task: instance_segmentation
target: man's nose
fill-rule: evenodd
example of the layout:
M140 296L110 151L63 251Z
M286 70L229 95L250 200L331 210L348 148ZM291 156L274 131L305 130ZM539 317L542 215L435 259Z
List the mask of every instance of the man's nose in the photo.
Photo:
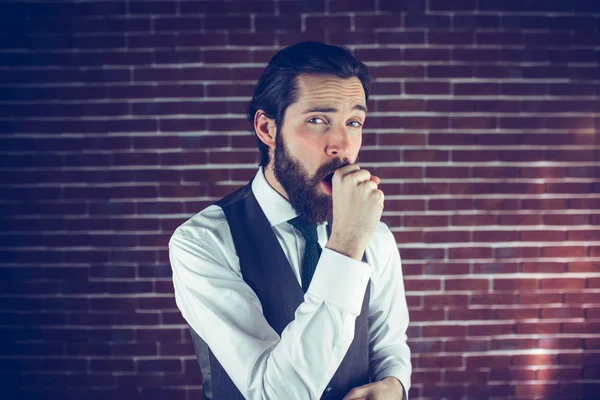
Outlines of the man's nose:
M348 130L346 126L341 126L331 130L329 134L326 152L329 156L334 157L346 158L348 154L350 149L350 138Z

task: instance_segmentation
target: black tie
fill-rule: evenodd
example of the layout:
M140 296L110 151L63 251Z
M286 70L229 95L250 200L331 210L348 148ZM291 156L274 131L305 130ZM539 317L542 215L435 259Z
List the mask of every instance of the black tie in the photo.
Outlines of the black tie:
M308 289L311 280L314 274L319 259L321 254L322 250L318 242L317 227L316 225L312 224L300 217L297 217L288 221L292 226L302 234L306 241L305 246L303 262L301 274L302 288L305 293Z

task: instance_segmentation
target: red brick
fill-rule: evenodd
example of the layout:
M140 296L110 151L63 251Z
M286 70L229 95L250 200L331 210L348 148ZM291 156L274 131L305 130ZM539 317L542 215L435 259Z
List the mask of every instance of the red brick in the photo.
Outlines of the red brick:
M444 320L444 310L410 310L410 320L415 322L432 321L437 321Z
M507 247L505 248L498 248L494 249L495 251L494 258L530 258L539 257L540 253L540 249L536 247Z
M584 368L583 373L583 379L588 380L597 380L600 375L600 368L596 367L592 367L590 368ZM570 370L577 370L580 374L582 370L575 368L574 368ZM574 375L574 372L571 373Z
M446 151L424 150L405 150L403 153L405 162L444 162L449 160L449 153Z
M423 368L448 368L463 367L463 357L458 355L430 355L426 354L420 356L420 366Z
M466 356L466 362L467 368L508 368L510 364L510 356L506 355L475 355L471 356Z
M566 214L562 215L558 214L550 214L544 216L544 223L548 225L584 225L589 223L589 215L585 214Z
M550 279L541 279L541 289L583 289L585 286L585 279L581 278L554 278Z
M566 322L562 324L562 328L561 332L569 334L592 334L596 333L600 331L600 322Z
M521 290L526 291L535 290L539 288L539 283L538 279L514 278L509 279L494 279L493 284L494 290L498 291L507 290Z
M600 278L588 278L586 281L586 288L589 288L596 289L600 288Z
M422 370L414 369L411 375L411 380L414 385L416 385L431 382L437 382L441 381L441 371Z
M475 338L469 337L468 339L450 338L445 341L445 352L470 352L487 351L489 348L489 339Z
M580 368L538 368L537 374L536 376L538 381L565 381L576 380L580 379L582 372Z
M413 215L408 215L404 217L404 225L407 227L425 227L448 226L448 220L446 216L441 216Z
M513 339L507 338L509 339L491 339L491 350L521 350L535 348L537 344L537 339L521 338L517 338Z
M441 286L440 280L428 279L411 279L405 278L404 282L406 291L435 291L440 290Z
M128 374L121 374L116 376L116 380L119 387L134 388L142 387L147 388L161 388L164 384L163 375L164 374L152 371L147 374L142 373Z
M560 323L540 322L518 322L517 325L517 334L553 334L560 333Z
M426 44L425 40L426 40L425 32L413 31L383 31L381 32L376 32L376 42L382 44L403 44L424 45ZM363 25L357 21L364 18L362 16L355 21L355 25Z
M479 178L517 178L519 175L519 169L515 167L511 167L507 166L503 167L492 167L486 166L484 167L478 167L474 168L474 177Z
M565 272L565 264L560 262L522 262L521 272L526 273L561 273Z
M496 308L495 310L497 319L509 320L513 320L530 319L539 318L539 308L524 308L522 305L517 308Z
M465 263L449 263L445 264L439 263L427 263L424 269L424 273L428 275L459 275L468 274L469 270L469 265Z
M541 242L554 241L564 241L566 232L562 231L540 230L525 230L521 231L521 241L532 241L536 242L541 241ZM548 248L544 248L543 251L547 249Z
M493 311L490 309L471 309L467 310L448 310L448 320L461 320L465 321L484 320L490 320L494 318Z
M448 28L450 25L450 17L446 15L424 14L410 13L405 15L405 23L406 27L415 28ZM391 0L379 0L381 1L385 1L388 3L398 3L397 1Z
M182 367L181 360L177 359L141 359L137 361L137 370L140 371L154 372L159 371L178 372L182 372Z
M378 134L379 142L381 146L420 146L425 146L425 135L423 134L393 134L380 133L382 134Z
M536 293L531 293L523 292L519 294L519 300L520 304L537 304L544 305L557 303L560 304L562 303L562 298L561 294L557 292L551 293L546 292Z
M536 370L520 367L511 367L509 368L493 368L490 375L492 380L496 381L500 381L504 380L509 381L525 381L534 380L536 376Z
M472 199L459 198L457 199L433 199L429 200L428 205L429 210L471 210L475 208ZM453 231L457 234L461 232L460 234L470 238L471 234L465 231Z
M121 359L115 358L113 359L92 359L89 361L90 365L89 369L95 372L102 371L134 371L134 364L133 360L129 359Z
M545 349L559 349L557 350L566 349L579 349L583 348L581 338L563 338L549 337L545 338L543 337L539 339L539 343L538 347Z
M452 129L458 130L467 129L495 129L497 125L497 121L496 118L488 117L451 117L451 125Z
M425 71L424 67L417 65L391 65L389 66L379 66L371 69L373 78L392 78L396 79L401 78L425 78ZM412 86L410 90L423 91L431 91L434 93L437 91L442 91L448 93L450 89L449 85L442 82L435 82L431 85L426 84L429 82L416 81L417 86ZM396 87L394 82L380 82L379 87L384 86L382 85ZM394 89L393 94L397 94L401 92ZM412 83L410 82L406 82L407 85ZM408 92L408 88L404 90Z
M479 242L504 242L517 241L519 236L519 232L515 231L508 231L503 230L499 231L474 231L474 241Z
M485 381L486 383L489 379L489 371L485 370L477 370L467 369L451 370L449 369L445 371L445 380L452 382L468 382L473 383Z
M587 262L583 261L585 262L571 262L567 263L567 271L570 272L596 272L600 270L600 264L592 262Z
M465 325L432 325L428 326L423 326L423 337L461 337L466 336L467 329Z
M487 279L464 279L447 278L445 281L445 291L462 291L466 290L473 291L487 291L490 286L490 281Z
M555 383L555 384L526 383L525 383L515 385L515 393L519 396L543 396L549 393L557 393L559 389L559 384Z
M423 241L430 243L447 243L466 242L470 242L470 236L469 232L463 231L447 231L437 232L425 232Z
M507 304L516 304L516 294L501 293L503 294L493 293L484 293L482 294L473 294L471 297L471 305L484 305Z
M476 151L470 150L452 150L452 161L457 162L473 162L492 161L496 161L498 158L498 152L494 150L480 150Z
M425 308L451 307L466 307L468 300L468 295L449 295L443 294L441 295L427 295L425 298Z
M519 355L512 355L511 365L531 365L535 366L540 365L552 365L556 364L557 360L557 356L554 354L523 354Z
M502 161L511 162L523 162L527 161L534 162L540 162L546 160L546 152L542 150L532 149L534 150L516 150L506 151L504 150L498 151L497 156L498 160Z
M521 45L523 40L523 33L515 31L498 32L490 31L482 31L477 33L476 39L477 44L492 45ZM488 18L492 18L492 16L488 16Z
M492 249L484 247L465 247L463 248L456 247L449 249L449 259L462 259L485 258L492 258Z
M404 261L403 259L403 273L405 276L412 275L414 276L419 275L423 275L423 266L417 262L417 264L411 264L410 261Z
M470 325L468 331L469 336L486 336L505 335L509 335L515 333L515 324L509 323L503 324L496 324L474 325Z
M451 92L450 84L448 82L426 81L419 82L417 81L410 81L405 83L405 91L407 94L424 95L437 95L435 94L444 95L449 95Z
M355 19L355 25L356 29L370 29L393 28L397 28L402 27L402 20L403 14L391 12L380 14L369 14L361 15L361 17Z
M517 263L508 263L493 262L489 263L474 263L473 272L480 274L500 274L515 273L518 271L518 267Z
M310 31L319 29L324 26L326 26L328 30L349 30L351 25L351 21L349 16L339 15L341 16L307 16L305 19L305 25L306 29ZM360 59L359 52L358 50L355 55Z

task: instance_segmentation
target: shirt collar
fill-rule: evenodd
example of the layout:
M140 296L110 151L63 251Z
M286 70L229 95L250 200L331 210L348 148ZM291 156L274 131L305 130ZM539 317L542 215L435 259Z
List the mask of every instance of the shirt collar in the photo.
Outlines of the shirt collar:
M263 167L261 166L252 182L252 191L257 201L272 227L280 224L296 217L297 213L292 207L288 200L285 198L274 189L265 178Z

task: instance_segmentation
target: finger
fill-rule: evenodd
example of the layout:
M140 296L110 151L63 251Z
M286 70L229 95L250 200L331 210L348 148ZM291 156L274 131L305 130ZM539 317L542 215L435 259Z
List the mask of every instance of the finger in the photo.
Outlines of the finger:
M355 171L350 174L346 175L345 179L352 179L353 182L358 185L364 182L370 181L371 175L369 171L364 169L360 169L360 170Z
M365 181L360 183L359 186L363 186L366 190L366 194L368 195L377 190L378 188L377 184L373 181L371 180L367 180Z
M378 189L374 189L370 194L370 196L372 196L383 203L385 199L385 195L384 195L383 191L382 191Z
M345 166L336 170L334 176L338 176L342 177L352 173L356 171L360 170L360 166L357 164L349 164Z
M370 180L374 182L378 185L380 184L380 178L374 175L373 174L370 178Z

